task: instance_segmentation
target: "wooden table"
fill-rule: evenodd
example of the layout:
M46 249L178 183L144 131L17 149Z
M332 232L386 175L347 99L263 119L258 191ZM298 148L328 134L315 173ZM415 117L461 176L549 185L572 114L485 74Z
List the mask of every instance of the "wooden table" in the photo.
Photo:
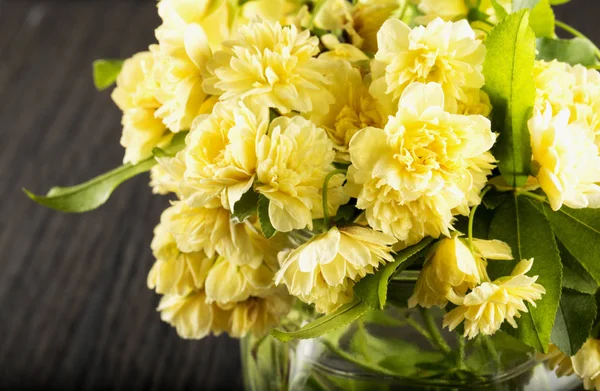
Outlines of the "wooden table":
M41 193L56 184L75 184L120 164L123 153L119 141L121 129L119 112L109 99L109 92L97 93L92 85L91 64L94 59L110 57L124 58L147 47L153 41L153 30L159 23L154 2L98 1L93 2L0 0L0 216L0 389L44 388L69 389L176 389L205 390L242 388L237 342L226 337L210 338L197 342L181 341L172 328L162 322L155 310L159 298L146 288L146 275L153 261L149 247L153 229L167 203L165 199L151 195L146 176L141 176L122 186L103 208L84 215L65 215L44 209L27 200L20 189L24 186ZM600 3L589 0L577 0L558 9L561 19L576 26L600 43Z

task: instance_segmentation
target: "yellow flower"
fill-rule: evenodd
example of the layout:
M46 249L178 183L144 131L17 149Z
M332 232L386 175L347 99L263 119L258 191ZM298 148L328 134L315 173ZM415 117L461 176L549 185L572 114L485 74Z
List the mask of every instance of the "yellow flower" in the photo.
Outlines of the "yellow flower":
M211 99L202 87L202 73L211 54L211 49L219 48L221 40L229 38L227 1L216 2L208 0L162 0L157 7L163 22L156 30L156 35L159 45L150 46L156 57L156 67L155 71L160 87L157 97L162 105L156 115L174 132L188 130L197 115L209 113L216 98Z
M570 114L569 123L577 122L594 134L596 144L600 149L600 73L596 70L586 68L580 65L572 66L568 64L555 61L550 62L536 61L535 68L535 79L537 91L536 98L536 109L543 112L550 103L555 114L567 108Z
M283 25L294 24L289 21L293 18L301 11L302 3L295 0L254 0L245 2L241 11L241 16L236 19L236 24L241 25L246 24L257 19L264 20L271 22L278 22Z
M483 281L489 281L486 269L487 263L485 259L512 259L511 249L506 243L495 240L490 241L474 239L473 243L477 254L472 253L467 244L459 236L440 240L428 255L417 281L414 294L408 300L409 308L418 305L425 308L436 306L443 308L450 301L455 304L460 304L466 291L474 288Z
M329 50L319 55L319 59L330 60L332 61L337 60L353 62L365 61L369 61L369 57L356 47L347 43L340 43L338 37L332 34L326 34L321 37L321 43ZM335 82L333 82L330 88L336 88ZM336 77L335 73L331 76L334 78Z
M218 199L224 208L233 211L234 205L252 186L254 180L257 163L256 152L256 142L267 132L269 124L269 112L267 107L256 107L239 102L222 102L217 104L211 115L198 117L194 123L186 141L184 182L187 189L193 192L193 202L187 202L195 206L210 205L211 201Z
M554 345L550 344L548 348L548 352L544 354L539 352L536 357L538 361L543 361L548 369L555 371L555 372L558 377L569 376L574 373L572 358L566 355L559 349Z
M285 290L276 289L272 289L263 297L251 297L243 302L237 303L230 309L230 315L228 327L228 333L235 338L242 338L250 333L258 337L265 335L270 328L279 324L281 318L289 312L293 299Z
M308 303L315 305L317 311L327 313L333 311L343 304L350 301L353 296L352 288L355 282L374 271L380 264L393 261L390 246L395 242L394 238L365 227L352 226L340 228L333 227L327 232L314 237L306 243L289 252L280 254L281 268L275 278L276 285L285 284L291 294Z
M469 12L468 1L464 0L420 0L418 8L423 15L415 18L416 23L427 24L437 18L440 18L446 21L455 21L459 19L463 19L467 17ZM479 6L479 10L489 16L489 21L493 23L497 21L496 13L491 0L481 0ZM511 0L497 0L499 4L503 7L510 13L511 7Z
M157 165L153 166L150 172L150 182L149 184L154 194L166 195L170 193L179 193L179 180L176 180L162 165ZM183 172L180 174L183 175Z
M421 0L418 5L418 9L423 15L415 19L416 22L422 24L428 24L438 17L446 21L452 21L466 17L469 11L465 0L445 0L441 1L437 0Z
M536 111L533 117L528 123L530 134L534 161L539 164L539 171L537 175L540 185L548 197L552 210L558 210L563 204L573 208L600 208L600 158L599 151L594 142L594 134L580 122L568 123L571 116L570 111L567 107L554 115L552 105L548 102L544 111Z
M275 108L284 114L294 111L305 113L316 112L325 112L334 99L325 87L329 84L327 67L330 62L314 58L319 52L319 41L317 37L311 37L308 30L299 32L295 26L283 27L277 23L255 22L239 28L239 37L235 40L224 42L222 50L215 53L208 65L208 73L203 85L206 92L215 95L221 95L220 100L238 100L246 98L260 106Z
M326 115L311 117L311 121L317 126L325 129L333 142L336 153L336 161L349 162L350 158L348 151L350 140L359 130L370 126L383 127L387 119L384 108L380 106L376 100L372 98L368 91L368 87L358 70L354 68L347 62L338 61L332 79L330 90L336 99Z
M352 11L352 28L346 27L350 34L353 44L370 53L376 53L378 49L377 34L384 22L395 15L395 13L403 8L407 0L359 0L355 2Z
M166 230L164 225L160 224L155 228L155 235L151 245L154 255L157 259L148 276L147 284L150 289L155 289L157 293L164 294L184 296L203 287L209 271L214 262L214 257L209 257L202 251L186 253L182 252L177 248L176 243L172 235Z
M231 262L224 257L219 257L215 262L208 272L205 289L208 302L216 302L220 305L247 300L251 296L258 296L267 290L272 287L274 274L263 262L257 267L246 265L241 266L237 263Z
M595 389L600 391L600 340L591 338L589 338L579 351L572 357L573 368L576 374L583 379L585 389L590 390Z
M298 115L291 118L279 117L272 121L267 135L263 135L257 145L258 166L257 171L257 185L255 190L267 197L270 201L269 206L269 217L274 227L280 232L288 232L294 229L312 228L312 219L323 217L321 193L325 177L335 168L332 164L335 154L332 143L323 129L317 127L311 122ZM335 175L329 183L329 214L336 215L338 206L347 202L349 198L345 194L341 186L344 179L342 175Z
M385 100L388 94L396 103L408 85L414 82L435 82L441 85L446 96L445 103L448 111L455 113L458 109L458 102L468 102L468 91L479 90L484 84L482 69L486 50L482 42L476 39L474 32L465 20L454 23L436 19L426 27L420 26L412 30L400 20L390 19L383 24L377 35L379 48L372 66L373 80L370 91L374 97Z
M161 314L161 319L176 328L177 332L181 338L188 339L200 339L212 333L219 335L228 328L229 314L225 311L221 309L215 304L207 303L205 295L203 291L199 291L186 296L166 295L161 299L157 309Z
M325 0L320 3L317 11L314 17L314 25L318 28L325 30L329 30L333 31L342 29L348 20L352 19L351 12L351 4L345 0Z
M516 329L518 327L514 317L520 317L520 312L528 312L526 302L535 307L535 301L539 300L545 292L544 288L535 282L538 276L530 277L525 275L532 267L533 260L522 260L514 269L511 276L501 278L493 282L484 282L466 295L459 306L445 315L443 325L452 331L464 320L464 336L471 339L480 334L491 335L498 331L505 320Z
M179 250L183 252L195 252L204 251L210 258L216 253L225 256L232 262L238 265L249 265L256 268L260 265L264 257L260 250L256 248L254 234L255 229L248 221L238 224L231 222L230 212L222 208L195 208L187 206L185 202L179 201L164 211L161 217L161 226L173 236Z
M121 143L126 149L124 163L130 163L135 164L151 156L153 148L157 146L161 147L170 144L172 135L155 115L156 110L160 107L160 103L156 100L156 85L152 74L154 62L151 52L140 52L124 62L123 67L117 79L117 86L112 94L112 98L123 112L122 124L123 128Z
M494 157L488 152L497 138L490 128L490 121L483 116L475 115L468 116L453 114L444 111L444 94L441 87L434 83L427 84L415 83L407 88L400 100L397 115L390 118L384 129L366 128L358 132L351 140L349 149L352 163L348 172L348 191L357 198L357 207L366 210L366 217L371 227L393 236L409 245L427 236L438 237L441 233L449 237L454 214L468 215L470 206L480 203L479 195L493 166Z

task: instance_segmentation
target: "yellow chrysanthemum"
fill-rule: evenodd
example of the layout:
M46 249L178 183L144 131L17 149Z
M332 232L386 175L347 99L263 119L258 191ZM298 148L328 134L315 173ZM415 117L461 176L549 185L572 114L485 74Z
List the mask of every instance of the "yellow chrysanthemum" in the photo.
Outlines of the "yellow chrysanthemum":
M555 372L558 377L569 376L574 373L572 358L566 355L557 347L553 344L550 344L547 353L538 353L536 357L538 361L544 362L547 368Z
M314 15L314 26L320 29L334 31L341 30L347 22L347 21L352 19L351 12L351 3L345 0L324 0L320 2L319 6Z
M500 329L505 320L514 328L518 327L514 317L520 317L520 312L529 312L525 302L535 307L535 301L539 300L545 292L544 288L536 282L538 276L530 277L524 275L531 270L533 259L519 262L509 277L503 277L493 282L484 282L466 295L459 306L446 314L443 323L444 327L454 330L464 320L464 336L471 339L480 334L491 335Z
M486 269L487 264L486 259L512 259L511 249L506 243L495 240L491 241L474 239L473 243L477 254L472 253L467 244L459 236L440 240L428 255L417 281L414 293L408 301L409 307L414 307L418 305L425 308L429 308L433 306L445 307L449 301L455 304L460 304L467 290L472 289L484 281L489 281Z
M156 29L156 36L159 44L151 47L155 55L157 63L155 73L160 85L158 99L162 105L156 115L174 132L188 130L196 116L210 112L215 99L210 99L202 87L202 72L207 61L211 56L211 51L219 47L222 40L229 37L228 21L229 13L226 2L222 1L216 2L208 0L162 0L157 7L163 23Z
M483 63L486 51L482 42L476 39L474 32L466 20L455 22L445 22L438 18L426 26L419 26L412 30L400 20L390 19L383 24L377 35L379 48L372 66L373 80L370 91L373 96L381 100L391 99L396 103L410 83L419 82L425 83L435 82L441 85L446 95L446 108L453 113L457 112L459 102L467 102L469 91L478 90L484 85L484 78L482 73Z
M467 5L468 1L462 0L420 0L418 6L418 10L423 14L415 19L416 23L427 24L437 18L440 18L446 21L454 21L468 17L470 9ZM491 0L483 0L479 2L479 11L488 15L491 22L496 22L496 13ZM499 4L509 12L512 7L511 0L497 0Z
M600 153L594 142L594 134L579 121L569 123L571 115L570 111L567 107L555 115L551 106L548 102L545 110L536 112L528 124L530 133L534 161L538 163L539 169L537 177L542 188L548 197L552 210L558 210L563 204L573 208L600 207Z
M583 379L585 390L600 390L600 340L591 338L589 338L579 351L573 356L572 360L573 368L576 374Z
M154 194L166 195L170 193L179 193L179 180L174 179L172 175L164 169L164 167L160 165L157 165L152 167L150 171L150 182L149 184Z
M315 58L319 51L319 41L317 37L311 37L308 30L299 32L295 26L282 27L279 23L256 22L240 27L237 39L223 43L223 49L215 53L208 65L208 74L204 83L204 88L209 94L221 95L221 100L238 100L246 98L260 106L275 108L284 114L294 111L305 113L324 113L335 98L325 89L330 82L327 76L328 61Z
M239 265L239 263L232 262L224 257L219 257L210 269L207 274L205 289L207 301L212 302L217 302L220 306L232 302L238 302L246 300L251 296L259 296L268 289L272 287L274 274L263 262L255 268L249 265Z
M258 166L257 171L257 185L255 190L267 197L270 201L269 206L269 217L274 227L280 232L288 232L294 229L312 228L312 219L323 217L322 198L321 192L325 178L334 169L333 162L335 154L332 143L323 129L317 127L311 122L300 116L294 116L293 118L279 117L272 121L267 135L263 135L257 145ZM337 174L329 181L329 214L335 215L339 206L347 202L349 198L342 189L343 177Z
M549 62L541 61L536 61L535 67L536 97L536 110L543 111L550 104L554 113L558 113L565 109L570 110L569 123L577 123L584 127L594 134L596 144L600 149L600 73L596 70L586 68L580 65L572 66L568 64L556 61Z
M154 255L157 259L150 272L147 279L147 284L150 289L155 289L157 293L164 294L184 296L203 287L209 271L214 263L214 257L209 257L202 251L186 253L182 252L177 248L175 240L171 234L167 231L165 225L159 224L155 230L155 235L151 245Z
M350 158L348 151L350 140L359 130L371 126L380 128L384 126L387 119L385 111L369 93L367 84L363 80L359 70L355 69L347 62L338 61L332 79L330 90L336 99L326 115L311 117L311 121L325 130L333 142L336 150L336 161L349 162Z
M295 16L299 13L302 7L302 2L294 0L251 0L253 1L248 1L243 5L236 22L237 25L241 25L246 24L258 19L273 22L278 22L284 25L290 25Z
M157 311L161 312L161 319L176 328L178 334L181 338L188 339L200 339L205 337L211 333L218 335L227 330L229 321L230 314L214 303L208 303L203 290L184 296L170 295L166 295L161 298Z
M262 297L251 297L243 302L237 303L229 309L230 315L229 314L228 333L235 338L242 338L250 333L258 337L265 335L270 328L279 324L281 318L287 314L291 308L293 297L283 290L277 289L272 289L267 294Z
M184 182L187 190L193 192L192 200L188 200L188 204L196 206L206 206L216 199L220 201L223 207L233 211L234 205L252 186L255 176L257 163L256 152L256 142L267 132L269 124L269 112L267 107L256 107L239 102L222 102L217 104L210 115L197 118L186 141Z
M489 151L497 138L490 128L490 121L483 116L450 114L444 110L444 94L441 87L434 83L427 84L415 83L407 88L400 100L398 112L395 117L390 117L385 129L367 128L360 131L352 138L349 149L352 163L348 172L349 192L357 198L357 207L366 210L366 217L372 227L409 244L417 242L425 236L437 237L441 234L449 236L454 214L469 214L469 206L480 203L479 194L493 168L494 158Z
M161 217L161 226L173 236L179 250L186 252L195 252L204 251L207 255L212 257L217 252L226 257L232 262L238 265L249 265L255 268L262 263L264 257L254 244L256 240L254 233L255 229L249 222L245 222L237 224L232 222L230 218L230 212L222 208L197 208L189 207L185 202L179 201L164 211Z
M328 50L318 56L321 59L332 61L338 60L351 62L354 63L361 61L369 61L369 57L362 51L353 45L346 43L341 43L338 37L333 34L326 34L320 37L321 42ZM330 88L337 88L335 82L333 82ZM331 76L335 78L335 73Z
M406 0L359 0L354 2L352 13L352 24L351 29L347 27L351 36L353 44L357 45L363 50L369 53L376 53L378 49L377 34L384 22L392 17L405 6Z
M340 228L335 227L323 234L318 235L292 251L281 255L281 268L275 278L276 285L285 284L291 294L310 304L315 304L316 310L325 313L332 312L344 303L351 301L353 295L352 288L354 283L366 275L372 273L379 265L393 260L390 246L395 242L394 238L365 227L353 226Z
M156 98L156 85L152 75L154 64L153 55L149 52L140 52L124 62L123 67L117 79L117 86L112 94L112 99L123 112L122 124L123 128L121 143L126 149L124 163L136 163L151 156L153 148L157 146L161 147L167 145L171 141L172 135L159 119L155 119L155 114L160 105Z

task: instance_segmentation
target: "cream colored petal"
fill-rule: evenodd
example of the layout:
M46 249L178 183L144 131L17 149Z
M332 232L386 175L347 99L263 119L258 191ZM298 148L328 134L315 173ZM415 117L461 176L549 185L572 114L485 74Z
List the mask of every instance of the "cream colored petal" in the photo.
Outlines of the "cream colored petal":
M474 238L472 243L476 250L483 258L495 260L511 260L513 259L511 247L507 243L497 240L488 240L476 239Z

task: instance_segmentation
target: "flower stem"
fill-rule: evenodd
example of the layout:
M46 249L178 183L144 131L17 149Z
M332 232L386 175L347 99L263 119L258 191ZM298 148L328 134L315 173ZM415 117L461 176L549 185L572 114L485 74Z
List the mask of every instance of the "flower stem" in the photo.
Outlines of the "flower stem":
M418 307L426 328L430 336L437 347L445 354L449 354L453 351L442 336L439 329L437 327L433 318L431 314L426 308Z
M525 196L534 199L543 203L547 203L548 202L546 198L546 197L536 194L527 191L519 190L517 188L517 195L520 195Z
M457 349L456 364L458 369L461 370L466 368L465 365L465 348L466 342L464 337L460 333L456 332L457 338Z
M482 336L480 337L483 341L483 345L484 343L485 348L488 352L496 366L496 370L497 370L501 369L502 365L499 355L490 337L486 336Z
M407 316L406 319L407 323L412 327L420 334L429 341L429 342L434 348L438 347L429 333L424 327L411 317Z
M384 368L367 362L356 358L352 355L344 351L329 341L325 340L320 341L333 353L344 359L372 372L394 377L395 373Z
M490 186L486 186L482 191L480 196L481 200L480 204L476 205L471 208L471 212L469 217L468 228L468 240L471 253L475 254L473 243L473 233L474 219L476 211L477 210L479 205L483 202L483 199L487 193L487 192L491 190L493 188Z
M338 174L346 175L346 170L337 169L330 172L325 178L323 185L322 193L323 211L323 217L325 229L328 229L329 221L329 216L328 193L328 186L330 181L332 177Z
M576 37L578 37L584 39L590 43L591 44L598 59L600 59L600 49L586 36L582 33L571 26L565 23L558 20L556 20L555 23L558 27L566 31Z

